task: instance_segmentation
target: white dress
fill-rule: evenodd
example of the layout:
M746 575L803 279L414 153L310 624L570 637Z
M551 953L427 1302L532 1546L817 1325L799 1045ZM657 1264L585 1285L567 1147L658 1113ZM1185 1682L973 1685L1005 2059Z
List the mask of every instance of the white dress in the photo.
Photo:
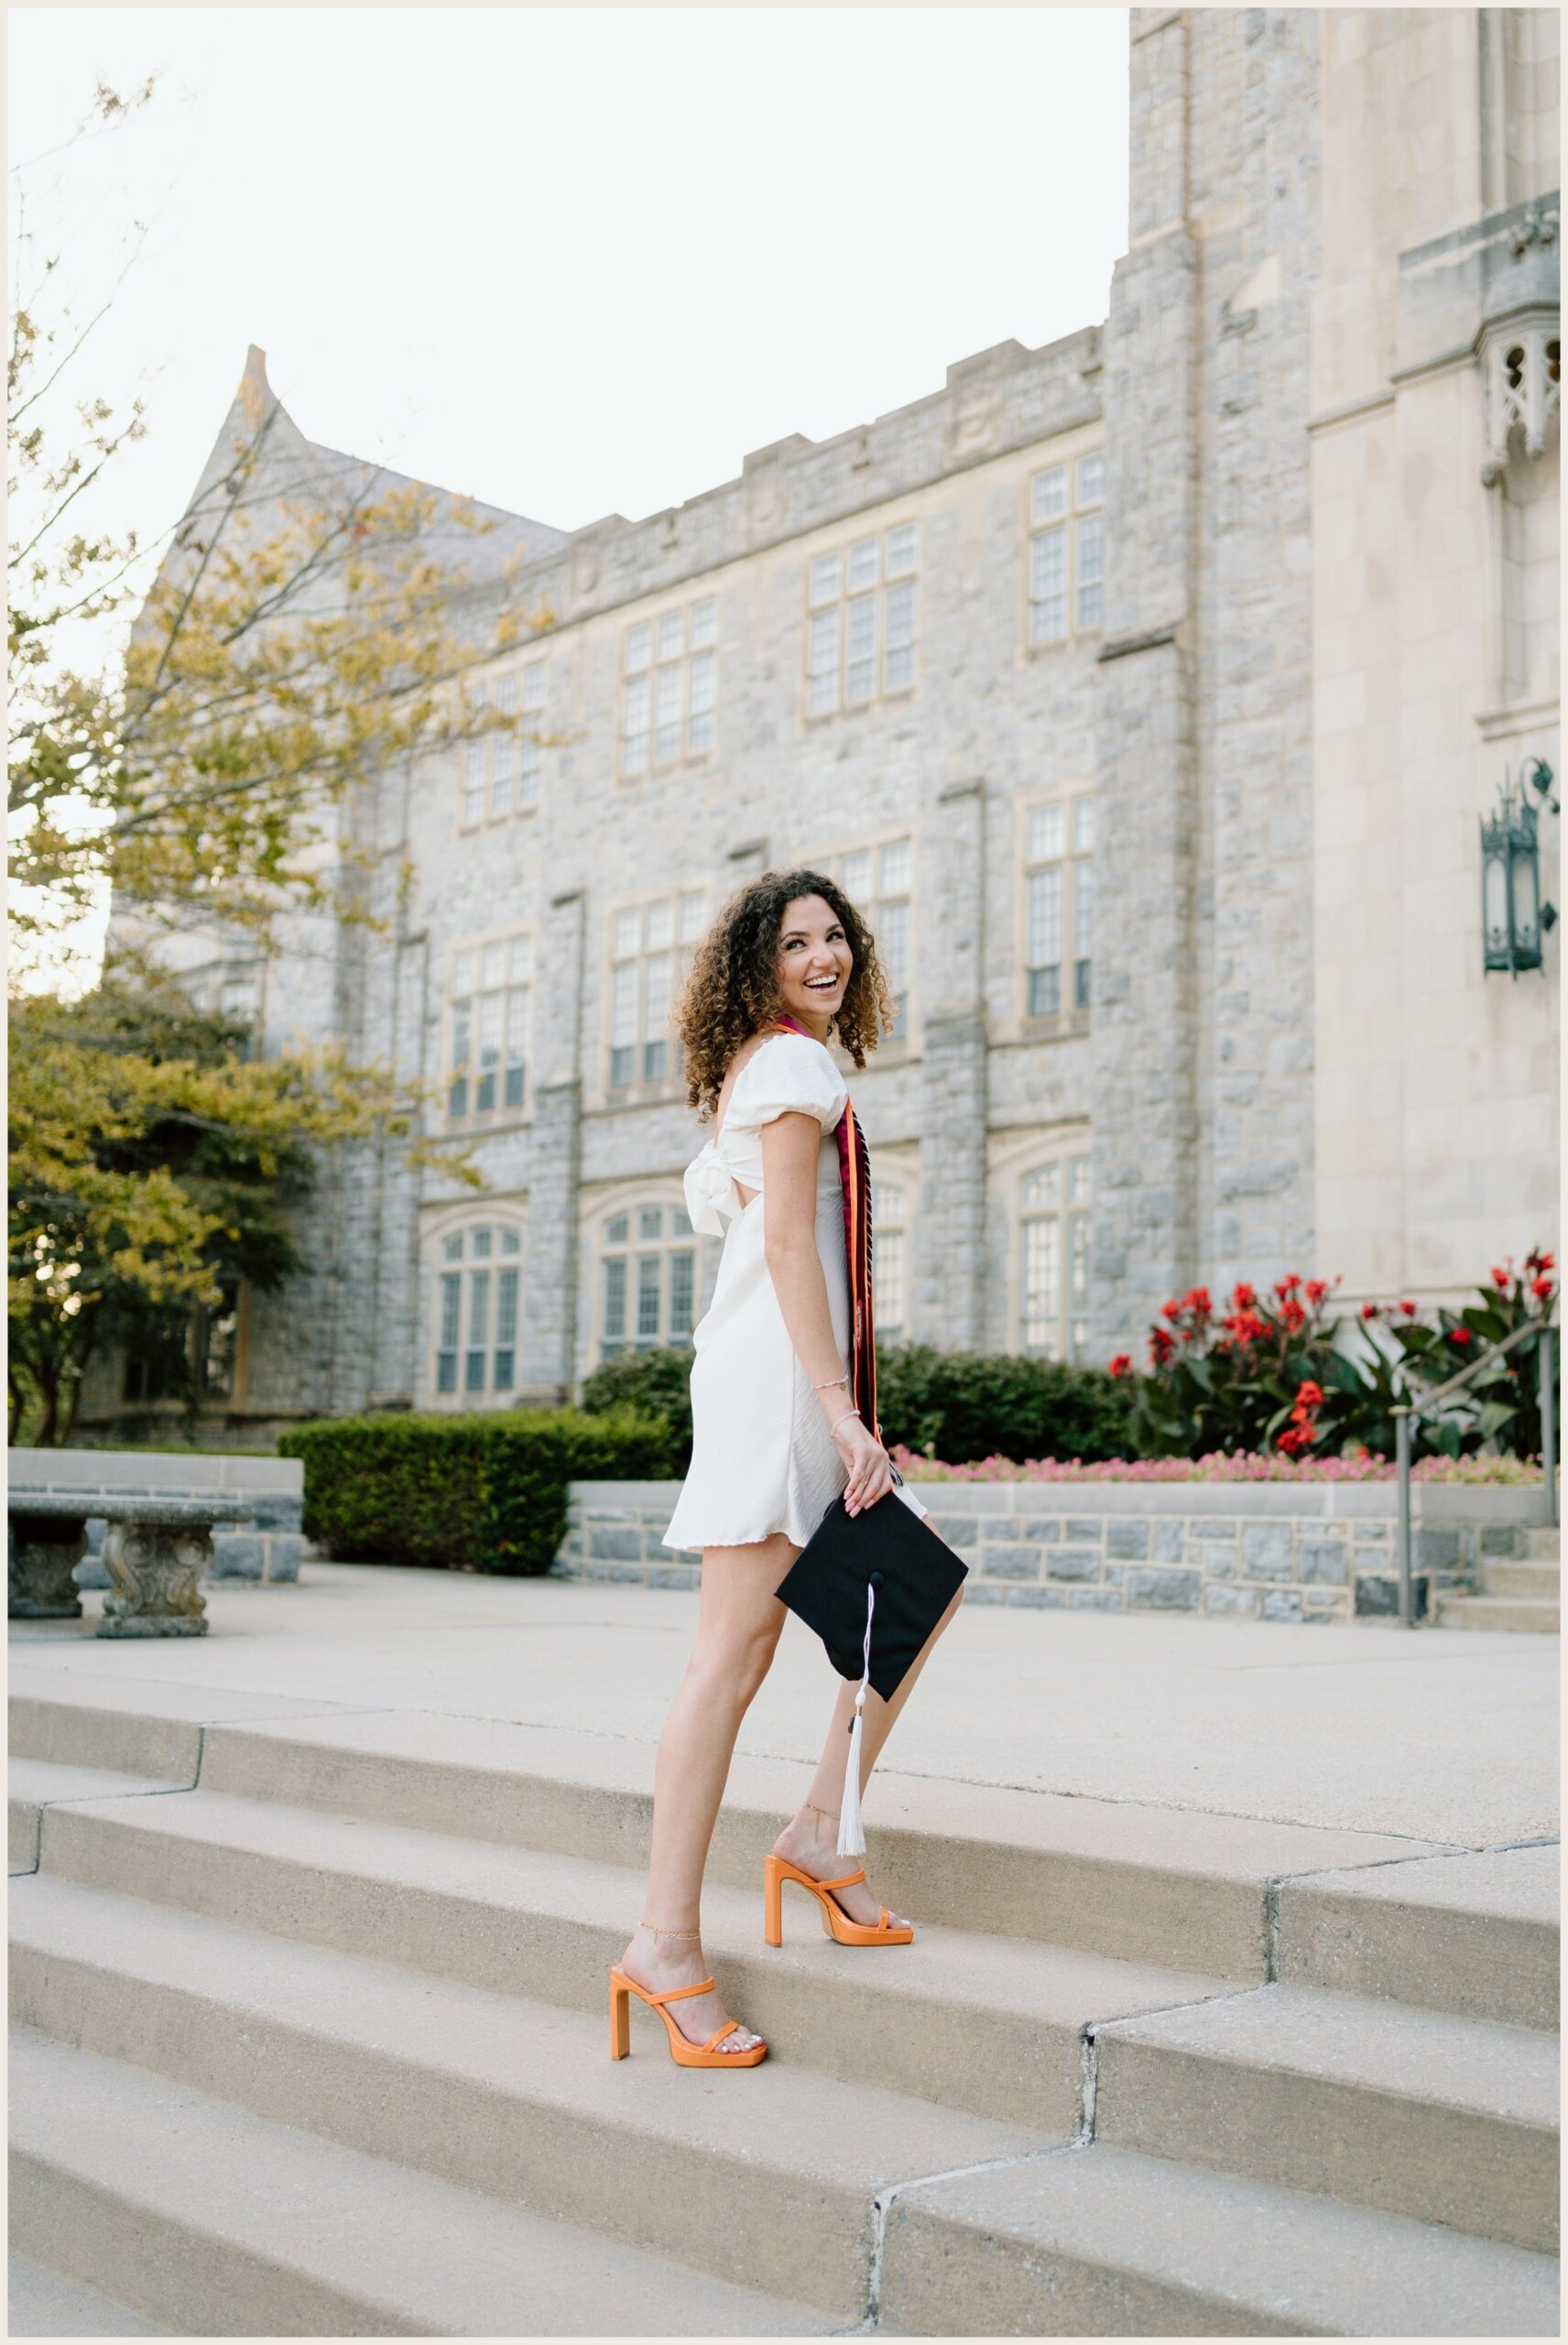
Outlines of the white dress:
M725 1238L712 1304L694 1332L692 1458L664 1544L684 1550L753 1543L780 1531L802 1547L848 1478L822 1406L790 1340L765 1258L761 1128L785 1112L816 1116L823 1132L818 1160L815 1231L840 1361L847 1363L852 1333L836 1129L848 1103L847 1091L827 1048L810 1037L787 1031L765 1040L737 1074L717 1139L708 1142L686 1171L684 1196L694 1230ZM735 1182L756 1194L744 1207ZM917 1513L926 1510L900 1488Z

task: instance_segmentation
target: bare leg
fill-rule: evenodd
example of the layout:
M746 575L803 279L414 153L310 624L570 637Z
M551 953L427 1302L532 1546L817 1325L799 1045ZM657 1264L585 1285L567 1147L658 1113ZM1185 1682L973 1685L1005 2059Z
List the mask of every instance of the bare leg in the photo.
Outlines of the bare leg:
M836 1843L857 1681L841 1680L826 1742L804 1803L774 1844L775 1852L822 1881L855 1869L855 1861L836 1857ZM929 1656L964 1599L961 1586L893 1696L887 1701L868 1688L864 1711L860 1783L863 1793L875 1763ZM864 1881L834 1892L833 1897L852 1920L876 1925L881 1905Z
M657 1935L643 1923L658 1924L667 1932L698 1932L703 1871L741 1720L770 1667L787 1611L774 1592L800 1551L780 1533L757 1543L704 1550L697 1634L684 1676L664 1724L658 1749L648 1882L640 1922L621 1961L628 1975L655 1991L695 1982L710 1974L699 1938ZM726 2017L716 1991L668 2006L680 2029L694 2042L703 2042ZM723 2042L724 2048L743 2049L760 2040L754 2033L737 2025Z

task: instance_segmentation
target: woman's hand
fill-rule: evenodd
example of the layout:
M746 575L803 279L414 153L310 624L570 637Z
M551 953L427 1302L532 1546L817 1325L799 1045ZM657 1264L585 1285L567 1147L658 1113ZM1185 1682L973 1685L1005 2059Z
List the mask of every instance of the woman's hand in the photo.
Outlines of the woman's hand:
M893 1469L886 1450L857 1415L846 1412L836 1421L832 1429L836 1446L848 1470L849 1478L843 1497L847 1514L855 1515L885 1497L893 1488Z

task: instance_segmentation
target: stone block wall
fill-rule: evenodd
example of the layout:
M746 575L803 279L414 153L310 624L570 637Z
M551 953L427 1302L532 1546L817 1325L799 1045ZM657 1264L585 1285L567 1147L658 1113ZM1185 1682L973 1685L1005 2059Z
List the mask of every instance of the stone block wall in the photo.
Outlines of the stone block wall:
M1393 1485L953 1484L919 1486L934 1522L971 1569L965 1601L1062 1609L1203 1614L1268 1621L1378 1621L1398 1617L1399 1585ZM554 1576L665 1587L695 1587L702 1558L661 1545L681 1485L653 1482L572 1484L568 1532L552 1567ZM1477 1592L1481 1559L1524 1554L1530 1522L1544 1516L1544 1500L1531 1490L1417 1486L1413 1555L1418 1617L1441 1596Z

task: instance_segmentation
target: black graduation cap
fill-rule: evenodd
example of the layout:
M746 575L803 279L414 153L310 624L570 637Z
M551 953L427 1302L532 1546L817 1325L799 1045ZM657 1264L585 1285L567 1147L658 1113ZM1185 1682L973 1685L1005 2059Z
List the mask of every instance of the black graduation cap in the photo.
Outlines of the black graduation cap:
M888 1700L918 1656L966 1576L967 1568L949 1545L893 1491L853 1517L836 1497L777 1591L779 1598L821 1637L833 1666L844 1678L859 1678L837 1853L856 1856L866 1849L858 1806L861 1725L866 1685Z

